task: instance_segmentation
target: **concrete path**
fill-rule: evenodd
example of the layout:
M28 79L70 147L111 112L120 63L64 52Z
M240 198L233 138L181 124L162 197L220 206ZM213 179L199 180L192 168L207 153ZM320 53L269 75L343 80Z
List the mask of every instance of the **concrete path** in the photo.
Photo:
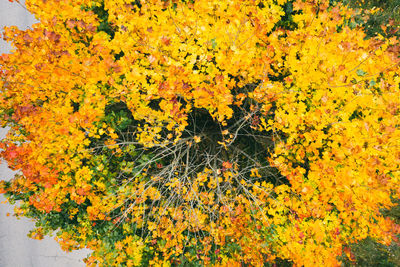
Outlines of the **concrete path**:
M40 241L31 239L26 236L29 231L33 228L34 223L27 219L22 219L18 220L12 216L6 217L7 212L12 214L13 208L8 204L0 204L0 267L78 267L85 266L82 260L89 252L88 250L82 250L69 253L63 252L52 238L48 237ZM23 8L16 3L11 3L7 0L0 0L0 33L4 26L9 26L14 25L24 29L35 23L34 17ZM10 180L13 176L13 172L7 166L7 162L2 162L0 166L0 180ZM0 39L0 53L7 53L11 46ZM0 140L6 136L7 129L0 128ZM0 202L5 201L1 195Z

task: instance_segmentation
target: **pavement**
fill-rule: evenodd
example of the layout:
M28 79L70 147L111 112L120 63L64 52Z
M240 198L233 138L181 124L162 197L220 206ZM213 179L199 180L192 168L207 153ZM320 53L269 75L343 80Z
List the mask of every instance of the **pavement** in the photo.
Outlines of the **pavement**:
M42 240L34 240L27 237L28 231L34 228L34 223L26 218L18 219L12 216L13 207L8 204L0 204L0 267L78 267L85 266L82 260L91 251L87 250L72 251L68 253L61 250L58 244L53 238L47 237ZM0 33L4 26L8 26L15 25L24 30L37 21L23 6L24 1L21 1L21 5L17 3L11 3L7 0L0 0ZM15 172L11 171L7 166L7 163L3 161L0 165L0 180L8 180L12 178ZM9 52L12 47L0 38L0 54ZM0 139L3 139L6 135L8 129L0 128ZM3 196L0 196L0 203L5 200ZM7 216L9 212L11 216Z

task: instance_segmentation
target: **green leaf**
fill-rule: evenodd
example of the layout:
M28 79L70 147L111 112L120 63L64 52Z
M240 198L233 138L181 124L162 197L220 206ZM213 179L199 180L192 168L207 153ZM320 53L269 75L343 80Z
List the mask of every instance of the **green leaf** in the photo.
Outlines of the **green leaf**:
M364 71L360 69L359 68L356 72L358 76L364 76L368 73Z
M372 79L369 83L369 86L372 87L376 85L376 82L373 80Z
M212 39L211 40L212 48L215 49L216 49L217 45L216 39L214 38Z

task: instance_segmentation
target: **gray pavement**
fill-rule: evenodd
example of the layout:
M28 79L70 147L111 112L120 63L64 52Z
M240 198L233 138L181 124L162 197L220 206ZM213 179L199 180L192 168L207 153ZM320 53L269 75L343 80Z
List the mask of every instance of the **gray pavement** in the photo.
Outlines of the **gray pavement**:
M19 220L12 216L7 217L6 214L13 212L13 208L8 204L0 204L0 267L77 267L84 266L82 259L90 252L87 250L81 250L68 253L61 250L59 246L53 238L47 237L43 240L39 241L28 238L27 233L33 228L34 223L28 219L24 218ZM4 26L9 26L14 25L24 29L35 23L35 18L22 7L15 3L11 3L7 0L0 0L0 32ZM14 173L7 166L6 162L0 163L0 180L8 180L12 178ZM7 53L11 46L0 39L0 53ZM8 130L0 127L0 139L4 138ZM5 201L1 195L0 202Z

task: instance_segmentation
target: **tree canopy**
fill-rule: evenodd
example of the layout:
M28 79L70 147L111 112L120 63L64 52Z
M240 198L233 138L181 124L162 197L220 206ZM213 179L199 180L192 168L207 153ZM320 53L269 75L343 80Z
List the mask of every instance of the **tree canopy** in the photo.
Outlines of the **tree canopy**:
M38 239L53 232L64 251L87 247L94 251L86 260L87 266L173 266L182 265L259 266L286 262L299 266L339 266L342 254L352 258L349 245L367 238L386 245L399 241L400 226L383 212L395 206L400 196L400 133L399 44L396 37L369 37L355 19L356 11L335 1L321 0L228 0L224 1L196 0L26 0L26 7L40 21L25 31L12 26L4 29L3 38L13 44L15 50L0 57L1 80L0 111L2 126L10 126L9 134L1 143L1 155L13 170L20 170L11 181L0 183L0 190L16 208L14 214L35 219L37 226L29 235Z

